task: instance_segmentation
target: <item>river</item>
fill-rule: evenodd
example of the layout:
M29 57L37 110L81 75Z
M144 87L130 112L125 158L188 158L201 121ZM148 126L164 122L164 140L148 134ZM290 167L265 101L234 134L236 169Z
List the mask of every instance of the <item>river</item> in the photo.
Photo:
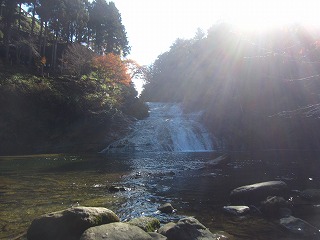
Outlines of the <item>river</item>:
M228 152L228 163L216 166L207 164L224 153L219 152L214 141L210 142L209 136L196 120L201 113L184 115L175 105L152 105L161 112L151 112L149 119L138 122L130 135L109 146L101 153L87 155L69 154L22 156L0 157L0 239L10 239L24 233L34 218L45 213L64 209L73 206L98 206L110 208L124 221L141 216L150 216L157 217L163 223L177 220L185 216L194 216L212 231L221 230L226 231L237 239L299 239L285 232L274 222L259 216L251 215L239 217L227 215L222 210L224 206L229 204L229 192L239 186L265 181L284 180L292 190L302 190L310 188L320 188L320 168L319 153L299 151L275 150L254 152ZM310 214L296 213L295 217L300 217L320 229L320 214ZM156 207L169 201L178 212L172 214L160 214ZM107 190L112 185L125 186L127 191L114 193Z
M212 230L224 230L234 235L239 239L291 239L275 224L257 216L239 217L229 216L222 212L222 207L228 203L228 195L232 189L242 185L271 180L283 180L293 189L320 188L319 161L313 156L306 152L286 151L266 151L254 153L230 153L230 163L219 167L211 167L205 164L220 154L216 152L209 152L177 153L173 152L159 153L111 154L105 155L101 154L81 156L75 155L58 155L7 157L0 157L0 230L0 239L8 239L25 231L34 217L49 212L64 209L73 205L96 206L103 206L113 210L124 220L139 216L154 216L165 222L179 219L184 216L194 216ZM177 209L177 213L170 215L157 213L157 207L164 202L170 202ZM115 184L129 188L127 192L112 193L108 191L108 187ZM308 219L304 218L319 228L320 218L310 215Z

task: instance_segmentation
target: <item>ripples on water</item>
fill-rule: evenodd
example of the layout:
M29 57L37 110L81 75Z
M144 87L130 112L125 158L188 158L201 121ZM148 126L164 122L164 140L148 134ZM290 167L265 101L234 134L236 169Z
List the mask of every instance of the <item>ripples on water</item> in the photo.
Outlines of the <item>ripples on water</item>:
M205 163L220 155L214 152L196 153L143 153L78 156L61 155L43 156L7 157L0 157L0 239L6 239L18 235L26 230L32 219L44 213L63 209L73 205L96 206L103 206L114 210L124 221L138 216L154 216L165 222L179 219L183 216L194 216L212 230L224 230L236 236L237 239L293 239L287 237L285 233L274 224L257 216L239 217L226 216L222 211L222 207L228 203L228 196L231 190L242 185L271 180L283 180L293 189L320 188L319 161L315 155L310 155L306 152L271 151L253 154L239 153L230 154L230 162L222 166L209 166ZM170 215L157 213L157 206L169 201L177 209L177 213ZM130 191L115 193L108 192L107 188L113 184L129 187ZM309 219L305 219L320 229L320 218L313 216Z

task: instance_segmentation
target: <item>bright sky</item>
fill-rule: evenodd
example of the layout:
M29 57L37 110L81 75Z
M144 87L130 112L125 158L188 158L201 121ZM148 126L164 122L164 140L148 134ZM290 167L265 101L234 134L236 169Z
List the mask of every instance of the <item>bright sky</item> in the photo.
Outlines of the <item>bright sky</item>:
M168 50L172 43L178 38L190 38L194 36L198 26L205 31L219 21L226 21L244 28L263 28L281 24L294 22L320 24L320 0L199 0L195 1L179 0L113 0L121 14L123 23L126 28L128 39L132 49L129 58L136 60L139 64L144 65L150 64L156 59L158 55Z

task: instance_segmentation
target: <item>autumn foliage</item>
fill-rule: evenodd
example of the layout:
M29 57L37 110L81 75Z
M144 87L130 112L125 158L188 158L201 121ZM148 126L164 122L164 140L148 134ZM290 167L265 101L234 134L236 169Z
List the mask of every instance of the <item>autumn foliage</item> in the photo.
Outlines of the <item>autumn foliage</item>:
M121 60L120 56L116 55L112 53L108 53L108 54L100 56L97 56L93 58L93 62L92 64L94 69L98 74L99 72L100 77L105 79L105 80L123 84L127 86L129 86L131 82L131 78L129 73L126 71L128 70L125 63Z

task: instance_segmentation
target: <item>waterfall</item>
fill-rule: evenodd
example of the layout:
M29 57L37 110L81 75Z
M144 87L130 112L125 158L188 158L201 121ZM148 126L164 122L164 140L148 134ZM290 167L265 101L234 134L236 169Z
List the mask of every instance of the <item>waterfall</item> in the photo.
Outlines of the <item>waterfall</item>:
M143 120L137 121L131 134L111 144L101 152L125 152L129 151L150 152L162 152L166 151L181 152L188 152L213 151L213 139L199 120L202 112L185 114L182 110L180 104L172 103L148 103L149 109L149 117Z

